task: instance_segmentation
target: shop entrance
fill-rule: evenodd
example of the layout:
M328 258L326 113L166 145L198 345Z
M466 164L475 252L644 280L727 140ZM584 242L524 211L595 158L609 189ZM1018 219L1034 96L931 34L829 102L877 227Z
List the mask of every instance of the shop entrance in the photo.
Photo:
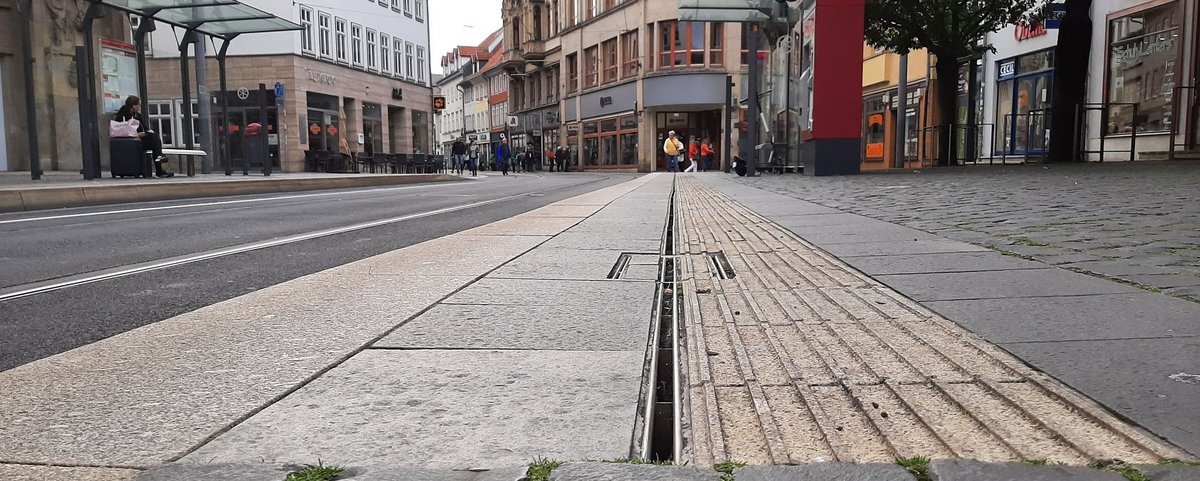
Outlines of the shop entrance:
M247 125L251 123L259 123L267 128L269 147L273 168L278 169L280 165L278 127L278 117L276 108L269 108L267 112L267 121L264 123L260 121L260 111L256 108L231 108L229 110L229 121L225 122L218 111L217 116L219 124L228 126L230 151L229 156L232 166L241 166L245 155L245 141L243 134ZM260 162L251 162L250 168L259 170L263 167Z
M1000 62L998 71L1000 76L997 82L997 108L996 112L997 136L996 153L1017 156L1043 155L1048 150L1050 98L1053 79L1053 52L1048 50Z
M712 110L693 112L660 112L656 114L656 132L654 150L656 154L656 171L667 171L667 159L662 147L670 131L674 131L687 150L693 140L699 142L706 138L710 140L715 153L710 170L722 170L726 159L722 159L723 151L722 143L724 139L721 128L721 110ZM688 164L685 162L681 164L681 169L686 169Z
M342 126L339 114L340 110L340 102L337 97L310 92L307 95L307 119L304 133L307 137L309 150L313 152L323 152L338 153L340 136Z

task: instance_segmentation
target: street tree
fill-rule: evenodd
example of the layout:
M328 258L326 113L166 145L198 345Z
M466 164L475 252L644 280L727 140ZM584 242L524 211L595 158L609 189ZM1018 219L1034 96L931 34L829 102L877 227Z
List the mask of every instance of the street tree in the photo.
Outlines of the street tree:
M867 0L865 33L868 43L878 48L885 48L902 54L923 48L936 57L937 94L940 140L938 148L938 157L942 165L951 165L955 126L957 122L957 101L960 62L972 60L993 47L985 42L987 34L1020 21L1045 0Z

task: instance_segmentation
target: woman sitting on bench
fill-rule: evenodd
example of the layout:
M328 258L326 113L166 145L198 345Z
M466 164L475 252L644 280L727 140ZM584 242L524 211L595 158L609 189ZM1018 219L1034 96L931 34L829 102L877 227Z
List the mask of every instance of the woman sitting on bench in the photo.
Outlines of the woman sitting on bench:
M140 112L140 98L136 96L129 96L126 100L124 106L119 109L115 117L117 122L126 122L130 120L138 120L137 136L141 142L143 150L151 150L153 154L153 163L158 177L173 177L174 173L165 171L162 165L168 160L163 154L161 138L156 132L146 129L146 123Z

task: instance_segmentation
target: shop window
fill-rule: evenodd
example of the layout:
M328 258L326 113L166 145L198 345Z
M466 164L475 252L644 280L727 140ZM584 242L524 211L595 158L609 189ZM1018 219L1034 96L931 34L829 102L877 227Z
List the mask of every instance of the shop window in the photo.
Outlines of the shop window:
M315 54L314 45L314 40L313 9L302 5L300 8L301 42L301 48L302 52L310 55Z
M609 135L601 137L602 165L611 166L618 165L618 156L617 143L618 137L615 135Z
M593 46L593 47L586 49L584 53L584 65L585 81L584 88L588 88L596 86L598 82L597 73L598 47Z
M885 146L884 144L886 137L885 127L886 129L885 116L883 112L876 112L868 115L867 125L867 129L865 137L865 157L869 160L883 160L885 153Z
M392 75L391 56L391 36L381 33L379 36L380 71L385 75ZM397 71L399 71L399 65L397 64Z
M625 165L638 165L638 135L635 131L634 133L626 133L620 135L620 146L621 150L620 159L620 164Z
M578 66L578 55L573 53L566 56L566 62L568 71L567 90L569 93L578 91L579 64Z
M1106 134L1123 134L1133 132L1158 132L1170 130L1173 120L1174 94L1179 56L1183 46L1178 18L1179 2L1171 2L1108 21L1109 60L1107 101L1112 104L1105 130Z
M375 30L367 29L366 40L366 46L367 68L372 71L378 71L377 55L378 39L378 34Z
M320 56L327 58L332 58L331 43L331 17L328 13L318 12L318 44Z
M354 67L363 68L363 27L358 24L351 24L351 60Z
M616 81L618 73L618 64L617 37L606 41L601 44L601 49L603 61L603 82L608 83Z
M635 30L621 35L622 63L622 78L629 78L637 76L639 68L639 57L638 32Z

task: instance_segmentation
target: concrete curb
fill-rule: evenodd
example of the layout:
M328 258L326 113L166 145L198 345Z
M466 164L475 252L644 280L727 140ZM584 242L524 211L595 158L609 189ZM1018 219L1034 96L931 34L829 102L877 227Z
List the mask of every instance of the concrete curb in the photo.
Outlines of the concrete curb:
M459 177L443 174L413 174L405 175L326 178L271 179L188 182L140 183L125 184L53 186L0 190L0 213L138 202L241 195L402 185L419 183L461 181Z

